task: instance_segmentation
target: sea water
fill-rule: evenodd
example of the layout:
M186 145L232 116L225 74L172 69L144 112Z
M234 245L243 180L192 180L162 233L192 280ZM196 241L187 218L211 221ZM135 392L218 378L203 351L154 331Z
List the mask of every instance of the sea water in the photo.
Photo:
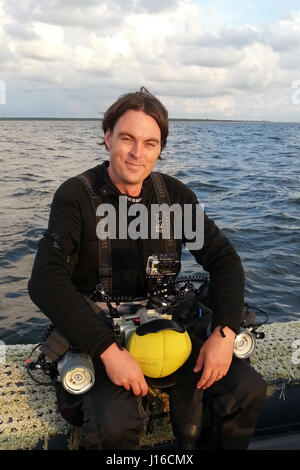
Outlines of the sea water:
M169 139L161 161L157 162L156 169L178 178L193 190L208 214L231 242L241 258L246 278L245 300L268 312L270 322L298 320L300 316L300 123L171 121ZM37 342L49 321L30 300L26 290L39 240L47 226L50 206L54 192L64 180L100 163L109 157L104 146L99 145L101 138L101 122L90 120L0 120L0 339L8 344ZM195 274L200 269L189 252L184 249L182 268L183 274Z

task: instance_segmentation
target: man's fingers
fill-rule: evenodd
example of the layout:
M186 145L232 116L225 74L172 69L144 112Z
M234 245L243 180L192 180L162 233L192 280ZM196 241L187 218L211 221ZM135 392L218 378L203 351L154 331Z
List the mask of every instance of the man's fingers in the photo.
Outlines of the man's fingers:
M220 380L227 375L228 370L224 371L226 372L218 372L217 376L216 381Z
M134 395L136 396L140 396L141 394L141 390L140 386L138 382L133 382L135 383L131 384L131 389Z
M205 389L207 388L215 381L216 375L217 374L212 371L211 370L210 374L202 375L200 380L197 385L197 388L201 388Z
M205 389L209 387L215 382L220 380L225 376L227 372L220 375L220 374L217 369L211 369L213 368L210 369L204 370L202 375L198 383L197 384L197 388L201 388Z
M132 387L131 386L129 383L124 383L123 386L125 389L125 390L130 391Z
M134 394L134 395L139 396L145 396L148 392L148 388L147 384L144 379L143 377L136 385L134 389L132 386L132 390Z
M217 379L217 373L218 375L217 371L213 370L211 374L209 379L204 386L204 388L207 388L211 386Z
M143 374L136 360L131 356L127 350L120 350L116 343L114 343L108 347L100 357L104 364L108 376L113 383L118 386L123 386L124 390L131 391L136 396L145 396L149 390Z
M206 364L203 371L200 379L197 385L197 388L205 388L205 387L207 383L210 379L211 374L213 369Z
M145 396L148 392L148 386L143 376L141 379L139 379L132 381L129 385L128 384L129 388L125 387L125 386L123 387L127 389L125 390L129 390L131 389L134 395L137 396Z
M204 362L204 357L201 353L201 350L200 353L196 362L195 366L193 370L196 374L198 372L203 368Z
M146 383L141 386L141 396L146 396L148 392L148 386L146 382L144 382Z

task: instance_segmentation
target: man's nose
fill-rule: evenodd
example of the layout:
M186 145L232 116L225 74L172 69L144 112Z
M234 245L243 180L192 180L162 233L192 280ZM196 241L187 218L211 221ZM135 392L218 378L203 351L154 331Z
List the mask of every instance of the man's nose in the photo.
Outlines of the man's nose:
M136 141L134 141L134 142L131 149L131 156L137 159L142 157L143 151L143 147L142 142Z

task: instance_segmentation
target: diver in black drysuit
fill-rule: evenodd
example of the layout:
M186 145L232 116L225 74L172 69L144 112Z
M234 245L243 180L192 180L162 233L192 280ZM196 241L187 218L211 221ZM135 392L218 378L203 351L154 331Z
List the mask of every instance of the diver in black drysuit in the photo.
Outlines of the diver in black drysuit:
M114 333L94 312L86 298L90 296L99 282L97 253L98 243L95 227L95 213L85 188L78 178L74 177L69 179L58 188L53 199L48 228L40 240L29 283L29 294L32 300L70 342L89 354L94 360L96 380L91 390L80 396L70 396L58 383L56 387L59 407L65 418L78 424L78 412L75 419L74 410L80 410L80 449L138 449L146 418L141 398L110 381L99 356L116 340ZM212 416L207 442L208 447L216 449L246 449L253 432L265 396L266 386L265 381L247 362L233 357L232 363L226 376L216 382L203 392L203 402ZM190 251L195 259L210 275L210 290L213 314L211 330L218 325L225 325L239 333L244 297L244 275L239 256L211 219L204 214L204 246L199 250ZM129 238L120 240L111 240L112 276L112 294L146 298L147 286L145 271L148 255L164 252L163 240L142 239L134 240ZM170 411L174 434L183 442L189 423L202 419L201 412L195 414L195 406L201 406L202 390L195 389L201 373L194 373L193 369L201 346L206 338L197 337L197 328L190 332L193 345L191 356L178 372L176 383L170 390ZM118 211L120 192L111 181L107 172L109 161L87 171L96 178L96 186L103 202L113 204ZM173 177L163 175L171 203L197 204L196 195L182 183ZM128 204L141 203L148 207L157 202L150 175L144 180L141 193L138 198L128 198ZM176 240L177 255L180 260L183 240Z

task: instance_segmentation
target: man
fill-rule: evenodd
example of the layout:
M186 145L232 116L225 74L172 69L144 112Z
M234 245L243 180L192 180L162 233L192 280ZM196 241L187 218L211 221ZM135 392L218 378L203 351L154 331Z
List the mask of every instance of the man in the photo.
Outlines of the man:
M140 399L148 393L148 385L139 365L126 349L120 348L112 331L99 316L95 315L87 299L94 292L96 284L104 279L110 282L111 294L145 298L147 287L145 268L149 255L163 252L164 246L162 240L144 239L111 239L111 271L98 276L96 223L95 212L80 178L73 177L63 183L54 196L48 228L40 242L29 284L29 293L33 301L49 318L58 330L72 343L91 355L95 363L96 379L95 386L80 398L83 415L80 444L83 449L136 449L145 424L145 416ZM211 336L205 341L196 337L193 342L192 354L179 372L175 386L170 391L171 418L174 432L183 445L190 420L197 419L193 408L188 419L187 404L198 400L197 393L204 390L203 401L214 417L211 427L213 435L209 442L215 449L246 449L254 428L265 394L265 382L247 363L233 358L233 344L240 325L243 302L244 277L240 259L229 242L220 232L212 220L204 215L204 243L201 249L191 251L197 261L210 274L213 315ZM163 105L145 89L127 94L117 100L106 112L103 120L104 142L111 159L86 172L95 180L95 190L101 197L101 202L111 204L118 210L119 196L127 196L128 206L140 203L150 208L157 200L151 177L152 170L166 143L168 132L168 114ZM197 199L194 193L176 179L162 175L171 203L197 205ZM186 243L184 236L176 241L176 257L180 259L182 243ZM61 399L61 388L57 397Z

